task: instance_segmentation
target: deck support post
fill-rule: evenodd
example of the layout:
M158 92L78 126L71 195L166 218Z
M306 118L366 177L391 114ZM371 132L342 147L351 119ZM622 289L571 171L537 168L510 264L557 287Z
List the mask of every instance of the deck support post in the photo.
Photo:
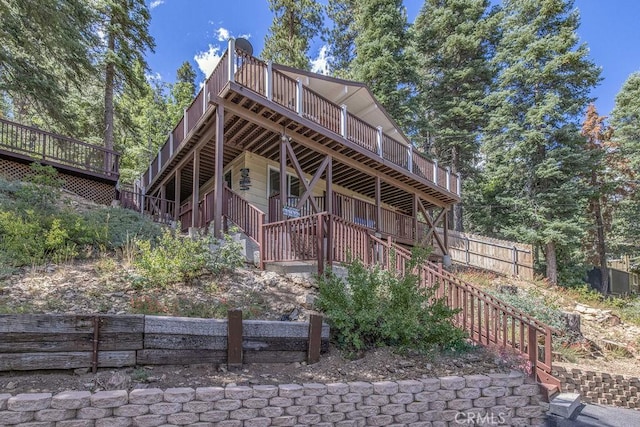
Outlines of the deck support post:
M443 238L443 244L444 246L443 251L443 255L449 255L448 249L449 247L449 216L450 216L448 208L444 208L444 216L442 220Z
M325 173L326 185L325 206L325 210L327 213L326 248L326 263L331 269L333 258L333 240L332 232L333 210L333 185L332 156L327 156L328 160Z
M382 230L381 223L382 217L381 194L381 179L377 174L375 177L375 188L376 220L376 231L380 232Z
M164 223L165 218L166 220L165 214L167 210L166 195L166 185L162 184L160 188L160 223Z
M414 228L413 237L414 241L418 244L419 244L418 223L418 215L419 207L418 209L419 198L418 194L414 194L413 203L413 230Z
M180 218L179 212L180 208L181 194L181 169L177 168L175 172L174 185L175 205L174 219L177 223Z
M280 180L280 212L277 212L278 219L284 219L283 209L288 205L287 173L286 169L287 159L287 155L286 144L288 143L286 135L283 134L281 139L280 146L280 162L279 166ZM270 219L270 221L274 222L274 219Z
M191 227L194 228L199 227L199 177L200 161L199 150L196 148L193 155L193 169L192 198L192 204Z
M228 77L228 82L235 82L235 39L231 38L228 41L228 50L227 52L229 57L228 60L228 71L227 69Z
M224 179L223 163L224 157L224 107L221 105L217 105L216 110L216 138L215 143L214 194L214 236L221 238L223 227L222 221L223 205Z

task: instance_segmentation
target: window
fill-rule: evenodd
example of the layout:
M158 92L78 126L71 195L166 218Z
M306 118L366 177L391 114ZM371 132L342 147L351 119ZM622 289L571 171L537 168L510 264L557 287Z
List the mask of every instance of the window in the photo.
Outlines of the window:
M291 174L287 174L287 184L288 196L293 197L300 197L303 192L303 187L298 177ZM280 192L280 174L279 170L271 167L269 167L269 171L268 176L269 180L268 195L270 197Z
M224 181L228 187L229 188L231 189L232 187L232 171L230 170L224 174Z

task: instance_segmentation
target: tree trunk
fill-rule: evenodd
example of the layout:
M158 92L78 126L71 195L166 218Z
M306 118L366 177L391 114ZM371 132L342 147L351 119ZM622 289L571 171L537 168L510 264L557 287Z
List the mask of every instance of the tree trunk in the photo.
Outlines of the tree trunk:
M602 210L599 198L592 201L592 206L595 219L597 239L596 244L596 250L601 272L601 290L606 296L610 291L610 287L606 255L606 247L604 227L604 222L602 214Z
M104 104L105 108L104 113L104 147L112 151L114 147L114 93L115 71L115 65L112 60L107 59L105 78L105 83ZM115 36L111 31L108 35L107 47L109 52L113 52L115 49ZM107 170L111 170L110 157L107 155L107 160L105 165Z
M463 207L461 202L453 206L453 218L454 230L460 232L464 232L463 221ZM455 173L459 172L460 168L460 146L454 145L452 148L451 169L451 173Z
M545 256L546 260L546 276L549 282L553 285L558 285L558 278L557 259L555 243L554 242L550 242L546 244Z

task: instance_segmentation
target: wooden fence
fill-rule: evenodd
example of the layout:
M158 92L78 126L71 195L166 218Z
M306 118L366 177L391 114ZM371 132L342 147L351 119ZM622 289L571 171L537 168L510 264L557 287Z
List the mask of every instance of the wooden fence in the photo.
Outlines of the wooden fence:
M286 363L307 361L313 363L319 361L320 353L328 350L329 328L319 315L312 315L309 322L287 322L252 320L243 320L241 310L231 310L227 319L184 318L146 315L0 315L0 371L54 369L96 368L109 368L142 365L213 363L226 363L230 366L239 366L243 363Z
M531 245L495 239L478 235L457 232L450 230L448 235L449 247L449 253L453 262L502 274L515 276L530 280L534 279L534 257ZM437 232L442 236L442 229Z

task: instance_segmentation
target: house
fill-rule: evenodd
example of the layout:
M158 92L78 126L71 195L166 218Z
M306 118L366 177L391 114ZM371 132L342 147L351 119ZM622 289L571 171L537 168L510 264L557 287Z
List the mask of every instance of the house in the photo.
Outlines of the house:
M359 257L372 256L371 242L384 239L406 246L431 244L439 255L447 255L447 223L452 205L460 201L460 177L417 151L364 84L339 79L262 61L235 47L233 38L217 66L137 184L135 194L125 194L126 203L143 204L146 211L164 221L180 221L183 229L208 227L218 236L229 222L236 223L260 250L260 263L293 260L317 260L320 264L343 260L348 256ZM442 227L444 233L438 234L435 227Z

